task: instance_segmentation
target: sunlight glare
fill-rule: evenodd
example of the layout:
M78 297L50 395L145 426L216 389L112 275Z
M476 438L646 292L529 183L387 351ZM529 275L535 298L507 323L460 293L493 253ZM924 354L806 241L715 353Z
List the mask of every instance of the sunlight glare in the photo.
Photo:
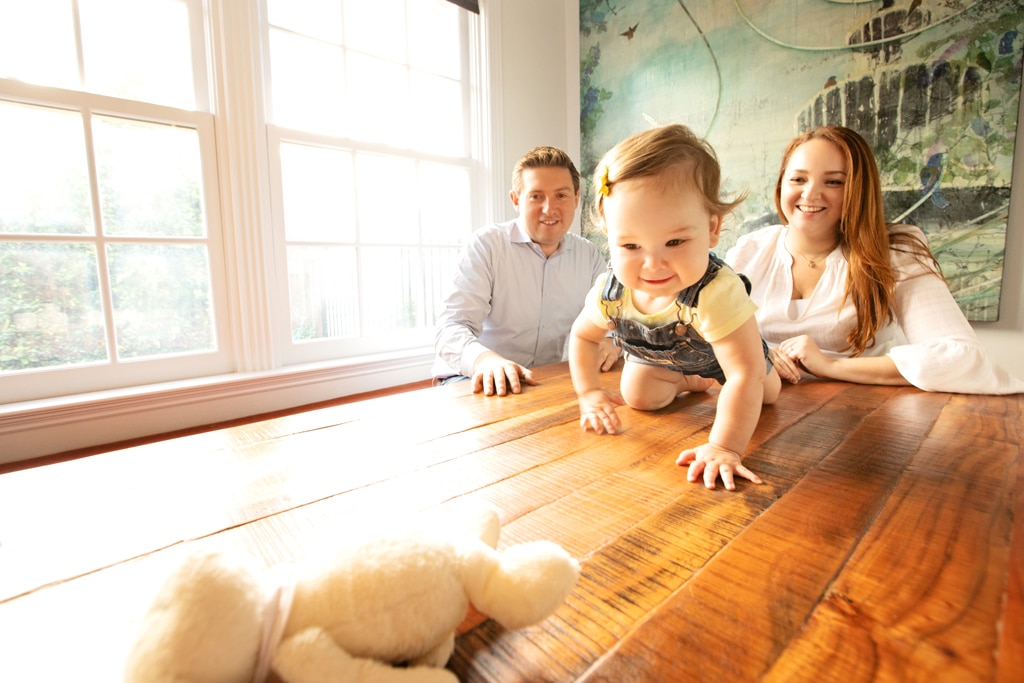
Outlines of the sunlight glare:
M192 110L196 106L189 27L188 7L179 0L79 0L83 39L83 57L87 88L97 93L157 103Z
M0 76L37 84L72 89L80 88L78 72L71 4L68 0L45 0L19 1L8 0L0 3Z

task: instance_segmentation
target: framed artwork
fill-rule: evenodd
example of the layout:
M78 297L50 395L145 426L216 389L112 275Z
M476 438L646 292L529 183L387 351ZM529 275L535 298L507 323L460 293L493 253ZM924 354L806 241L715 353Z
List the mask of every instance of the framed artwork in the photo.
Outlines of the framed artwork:
M856 128L874 148L881 173L887 221L916 224L924 230L953 293L970 321L997 321L1007 226L1024 41L1024 0L580 0L582 172L588 178L603 153L624 137L659 124L683 123L708 140L719 154L726 194L749 193L728 225L716 252L723 254L740 234L779 221L772 198L785 143L797 134L819 125L834 124ZM583 211L584 235L604 244Z

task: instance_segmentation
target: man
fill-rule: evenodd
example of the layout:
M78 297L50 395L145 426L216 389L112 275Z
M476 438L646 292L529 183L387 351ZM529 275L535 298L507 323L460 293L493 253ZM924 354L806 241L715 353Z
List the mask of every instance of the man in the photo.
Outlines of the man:
M553 147L536 147L521 158L514 167L510 197L519 214L515 220L478 229L462 252L451 292L446 297L435 340L436 357L433 370L436 381L472 378L474 392L500 396L521 392L523 384L535 384L531 367L565 360L568 334L596 278L607 269L601 250L587 240L569 232L580 198L580 174L567 154ZM620 355L610 338L602 346L602 370L610 370Z

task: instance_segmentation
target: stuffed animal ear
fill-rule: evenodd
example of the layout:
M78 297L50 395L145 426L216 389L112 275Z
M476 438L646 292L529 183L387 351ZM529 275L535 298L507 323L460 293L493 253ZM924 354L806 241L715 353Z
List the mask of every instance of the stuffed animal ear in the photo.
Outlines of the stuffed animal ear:
M514 630L537 623L550 615L568 597L579 575L580 565L560 546L546 540L512 546L501 553L481 546L463 555L464 585L469 599L478 610L493 618L506 628Z
M263 589L248 566L217 552L201 552L189 556L169 575L140 624L140 632L126 663L124 683L164 683L168 681L227 681L243 683L252 679L261 638Z

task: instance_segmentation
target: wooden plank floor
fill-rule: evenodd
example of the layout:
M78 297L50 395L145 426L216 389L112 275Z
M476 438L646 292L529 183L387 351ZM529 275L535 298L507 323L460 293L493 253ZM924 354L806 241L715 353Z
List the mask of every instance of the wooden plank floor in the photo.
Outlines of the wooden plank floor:
M0 474L0 681L118 681L126 644L151 593L172 563L197 546L211 545L251 553L268 566L305 557L378 520L428 515L473 498L489 501L502 511L503 545L538 539L555 540L582 561L581 579L566 604L542 624L510 633L476 614L465 621L450 667L465 682L672 681L1021 681L1024 670L1024 466L1021 461L1024 397L979 397L824 382L787 386L777 404L765 409L745 462L766 481L758 487L741 480L735 493L690 484L673 462L680 449L704 441L714 417L715 395L684 396L655 414L622 409L625 431L615 437L583 433L565 364L538 369L540 384L513 398L474 396L466 383L374 398ZM614 388L617 372L604 378Z

